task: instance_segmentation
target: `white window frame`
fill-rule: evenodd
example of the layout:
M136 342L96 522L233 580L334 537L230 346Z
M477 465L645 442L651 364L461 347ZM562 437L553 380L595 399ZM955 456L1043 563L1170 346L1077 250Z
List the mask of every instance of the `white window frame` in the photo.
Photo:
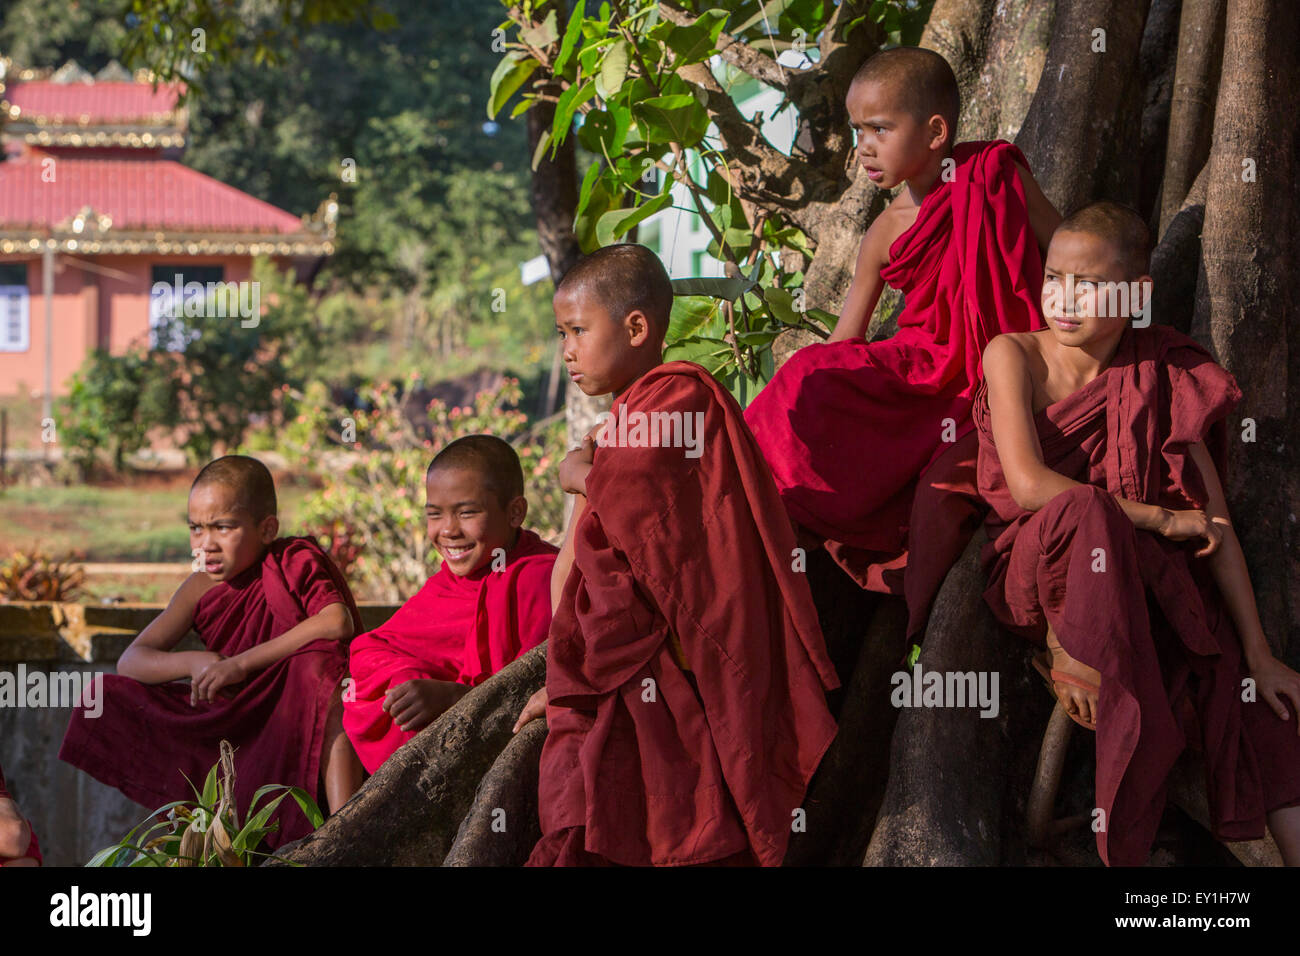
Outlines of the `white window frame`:
M30 294L27 285L0 285L0 352L15 353L30 351ZM12 343L9 338L10 310L15 299L19 305L19 327L20 337L17 344Z

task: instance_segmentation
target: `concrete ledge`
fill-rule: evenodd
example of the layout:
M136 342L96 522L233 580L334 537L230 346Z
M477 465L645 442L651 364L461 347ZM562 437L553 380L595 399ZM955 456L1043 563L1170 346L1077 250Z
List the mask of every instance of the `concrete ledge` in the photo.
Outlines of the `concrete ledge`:
M133 604L103 605L50 602L0 602L0 663L35 662L88 663L114 662L137 635L165 608L165 604ZM394 614L399 605L368 603L359 606L364 628L368 630L380 626ZM197 635L191 631L178 646L179 650L204 649Z

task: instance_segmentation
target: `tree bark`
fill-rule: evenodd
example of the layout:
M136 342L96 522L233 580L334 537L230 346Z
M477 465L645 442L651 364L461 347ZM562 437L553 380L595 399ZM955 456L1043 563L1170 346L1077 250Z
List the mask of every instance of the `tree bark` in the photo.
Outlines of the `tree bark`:
M1058 0L1046 61L1037 90L1016 142L1025 152L1046 195L1063 214L1092 199L1106 197L1138 205L1139 157L1131 144L1139 142L1141 111L1139 96L1139 53L1149 0ZM1097 47L1104 40L1104 53Z
M544 683L545 643L516 660L466 695L450 710L391 756L340 811L327 819L320 829L282 849L281 856L294 864L324 866L435 866L441 864L455 842L479 792L479 784L512 739L511 728L529 697ZM506 819L522 821L512 835L523 833L522 816L527 793L522 792L502 805L516 812ZM512 750L512 759L520 757L527 743ZM537 731L531 730L527 741L535 740ZM532 787L535 807L536 778Z
M1162 236L1182 207L1194 179L1209 155L1214 119L1215 98L1222 55L1225 0L1183 0L1179 24L1177 60L1169 116L1169 123L1157 236Z
M1300 193L1297 189L1297 115L1292 103L1299 76L1294 54L1300 39L1296 5L1278 0L1228 0L1223 61L1209 161L1201 270L1197 287L1193 331L1236 377L1246 397L1231 420L1228 498L1234 508L1234 525L1246 554L1265 632L1295 663L1300 641L1300 556L1297 552L1296 501L1300 499L1300 364L1290 360L1290 346L1300 339L1300 310L1291 280L1300 265L1300 253L1295 236ZM1257 430L1251 442L1242 422L1250 418Z
M538 812L538 789L541 751L547 735L545 720L537 719L526 725L509 742L480 783L471 806L442 865L447 866L523 866L541 836Z

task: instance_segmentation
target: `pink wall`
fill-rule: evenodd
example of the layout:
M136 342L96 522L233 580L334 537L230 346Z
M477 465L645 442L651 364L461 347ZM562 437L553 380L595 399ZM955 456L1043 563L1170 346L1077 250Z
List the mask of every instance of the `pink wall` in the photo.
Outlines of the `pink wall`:
M222 265L225 281L246 281L251 274L250 256L96 256L88 262L118 275L89 271L57 257L53 301L54 342L53 369L56 395L67 394L67 382L93 348L103 345L118 355L137 342L147 343L152 268L156 265L201 266ZM44 380L45 312L41 256L0 256L0 262L27 262L30 327L28 351L18 353L0 351L0 396L42 393Z

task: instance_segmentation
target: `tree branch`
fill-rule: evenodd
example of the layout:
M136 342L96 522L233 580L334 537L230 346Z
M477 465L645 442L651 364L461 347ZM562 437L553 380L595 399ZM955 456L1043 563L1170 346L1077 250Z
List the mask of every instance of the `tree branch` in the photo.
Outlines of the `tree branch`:
M723 31L718 38L716 50L724 60L757 80L782 91L786 89L787 73L775 59L759 51L749 44ZM670 2L659 2L659 10L664 19L678 26L687 27L694 25L698 19Z

